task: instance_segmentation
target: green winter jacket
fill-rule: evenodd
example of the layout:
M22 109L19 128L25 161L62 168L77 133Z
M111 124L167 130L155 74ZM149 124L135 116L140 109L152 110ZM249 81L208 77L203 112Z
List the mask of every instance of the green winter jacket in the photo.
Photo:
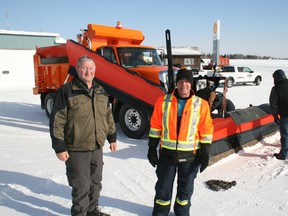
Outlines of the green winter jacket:
M63 85L57 90L50 121L50 134L52 141L52 146L56 153L59 153L65 151L91 151L95 149L97 143L102 147L107 139L109 143L116 142L116 129L111 108L109 105L109 100L102 86L101 86L95 81L93 81L92 89L88 90L87 85L76 76L72 81Z

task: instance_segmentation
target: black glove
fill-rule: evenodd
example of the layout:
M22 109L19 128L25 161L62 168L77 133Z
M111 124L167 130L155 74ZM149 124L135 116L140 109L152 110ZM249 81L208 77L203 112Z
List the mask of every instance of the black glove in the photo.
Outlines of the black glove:
M201 173L208 167L209 163L209 156L210 148L211 144L204 144L200 143L200 163L199 161L200 165L200 173Z
M149 161L150 164L154 167L158 164L158 160L157 149L159 142L159 138L155 138L149 137L149 140L148 147L149 145L147 157Z
M158 165L158 160L157 149L155 148L149 147L147 156L150 164L154 167L156 167L157 163Z

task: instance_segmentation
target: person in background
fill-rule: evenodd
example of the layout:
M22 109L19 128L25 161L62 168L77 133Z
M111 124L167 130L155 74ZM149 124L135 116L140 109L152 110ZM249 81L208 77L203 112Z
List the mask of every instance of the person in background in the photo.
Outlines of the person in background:
M144 54L141 52L136 52L135 54L135 58L133 59L132 64L133 66L142 65L147 65L147 64L144 60L144 58L143 60Z
M212 87L208 86L202 89L198 89L200 90L196 91L195 95L207 101L209 105L211 111L212 113L212 107L216 97L216 93L214 89Z
M280 69L278 69L273 73L274 85L271 90L269 99L271 112L274 118L274 121L278 126L279 124L281 140L280 138L281 144L281 149L279 153L274 153L274 155L277 159L281 160L285 160L287 158L288 154L288 80L286 76L284 71Z
M216 91L215 98L215 99L213 102L211 110L212 114L212 118L218 118L229 117L229 112L233 111L235 110L235 106L233 102L229 99L225 97L223 93L221 92ZM215 110L218 112L214 112Z
M184 69L178 71L176 79L176 88L173 93L158 98L154 108L150 123L151 127L149 133L149 147L147 156L150 162L153 167L157 166L156 173L158 179L155 186L156 194L154 200L153 216L167 216L170 210L174 179L177 173L178 177L177 184L177 192L174 207L174 211L177 216L188 216L191 203L190 199L193 193L194 186L194 182L200 167L200 172L203 172L207 167L209 163L209 150L212 142L213 130L213 126L208 103L199 97L195 96L192 90L193 80L193 76L191 71ZM158 157L157 148L160 141L159 158Z
M57 90L53 109L50 121L50 134L52 141L52 146L58 159L65 162L67 179L69 184L72 188L72 199L71 216L110 216L100 211L99 204L99 197L102 186L103 156L103 148L106 138L110 144L111 151L115 151L117 147L116 140L116 129L111 110L108 98L103 88L95 80L96 63L89 56L83 56L78 59L76 68L77 74L71 81L64 84Z
M221 117L223 117L223 99L226 102L225 113L228 112L233 111L235 110L235 106L233 102L229 99L228 98L224 98L224 94L220 92L215 91L212 87L208 86L204 88L199 90L196 92L196 96L197 96L207 101L209 101L208 102L211 112L212 118ZM217 110L217 113L212 113L215 110ZM228 116L226 115L225 115L226 117Z

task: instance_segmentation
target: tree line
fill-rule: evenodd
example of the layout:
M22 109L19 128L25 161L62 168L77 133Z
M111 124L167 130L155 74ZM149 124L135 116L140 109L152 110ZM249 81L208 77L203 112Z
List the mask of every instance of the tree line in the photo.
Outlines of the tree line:
M288 60L288 58L277 58L269 56L265 56L251 55L235 54L224 54L226 55L221 55L222 57L232 59L275 59ZM212 54L208 53L207 54L205 53L202 58L205 58L212 59Z

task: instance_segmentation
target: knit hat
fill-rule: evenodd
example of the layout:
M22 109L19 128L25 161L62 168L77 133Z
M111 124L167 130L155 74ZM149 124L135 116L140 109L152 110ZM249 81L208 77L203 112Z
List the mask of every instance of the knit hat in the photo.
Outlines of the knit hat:
M276 70L273 74L274 81L274 85L278 84L281 80L286 79L287 79L287 78L284 71L280 69Z
M176 79L176 83L181 80L184 79L185 79L190 82L193 87L193 75L192 71L185 69L180 69L177 74Z

